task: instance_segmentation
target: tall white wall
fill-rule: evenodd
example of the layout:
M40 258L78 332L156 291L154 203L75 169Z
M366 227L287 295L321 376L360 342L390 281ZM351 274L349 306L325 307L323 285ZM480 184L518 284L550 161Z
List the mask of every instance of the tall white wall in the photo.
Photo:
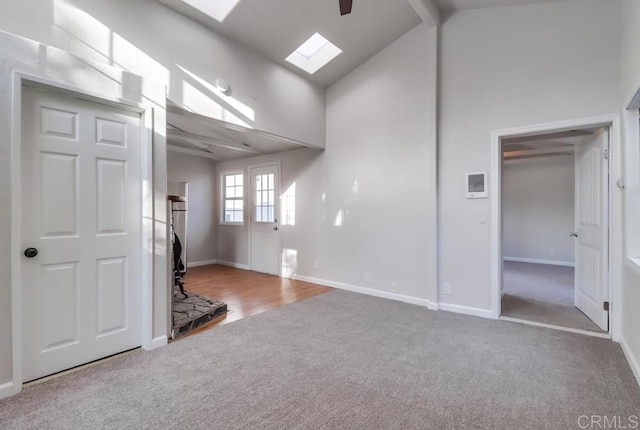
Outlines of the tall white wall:
M169 182L188 182L187 241L187 252L188 264L211 261L216 259L216 240L215 199L217 182L215 171L215 163L211 160L205 158L168 151L167 161L167 174Z
M640 157L639 149L640 145L640 135L638 127L638 109L623 113L626 172L624 196L625 212L625 242L623 285L621 304L623 320L622 329L622 336L624 345L637 377L640 378L640 331L636 328L640 327L640 314L637 309L637 305L640 301ZM638 24L640 20L640 2L633 0L622 0L623 32L622 43L621 94L619 105L621 109L625 109L630 99L640 88L640 28ZM636 258L635 263L628 258Z
M503 255L507 258L547 261L574 264L574 240L568 236L574 229L574 156L558 156L506 161L503 168Z
M494 130L615 113L619 112L620 35L621 17L620 3L596 0L567 0L569 1L456 12L442 25L441 60L439 169L440 269L441 282L452 283L452 295L441 295L441 301L452 305L487 310L491 308L490 265L490 203L492 196L483 200L466 200L464 192L465 173L491 170L491 134Z
M154 0L38 0L0 0L0 29L51 45L82 57L110 64L168 85L168 98L173 102L208 116L284 136L322 147L325 141L325 113L324 90L286 69L180 15ZM230 84L231 94L227 96L216 90L213 84L220 76Z
M282 226L282 246L297 257L293 274L370 290L391 295L391 282L398 282L395 294L433 302L437 300L434 282L436 268L435 205L435 144L430 138L434 125L430 123L429 112L435 96L429 86L431 31L422 24L382 51L328 89L327 96L327 148L322 154L304 149L267 157L282 160L282 192L296 182L296 226ZM220 225L218 258L244 264L248 263L247 228ZM219 164L218 171L248 166L268 159L258 158ZM370 281L364 281L364 272L370 273Z

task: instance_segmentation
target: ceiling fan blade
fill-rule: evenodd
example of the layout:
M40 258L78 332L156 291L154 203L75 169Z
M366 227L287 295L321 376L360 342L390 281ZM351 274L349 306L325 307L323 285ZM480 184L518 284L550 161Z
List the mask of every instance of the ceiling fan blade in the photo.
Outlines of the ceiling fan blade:
M351 13L352 5L352 0L339 0L340 9L340 13L341 15L345 15Z

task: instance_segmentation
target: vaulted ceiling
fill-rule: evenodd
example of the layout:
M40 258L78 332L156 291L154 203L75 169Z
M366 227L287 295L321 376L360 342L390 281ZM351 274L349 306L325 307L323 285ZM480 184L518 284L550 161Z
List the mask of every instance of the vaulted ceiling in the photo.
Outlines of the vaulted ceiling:
M200 24L245 46L323 87L329 86L422 22L409 0L353 0L352 14L340 16L338 0L157 0ZM199 155L219 161L281 151L303 146L301 142L228 124L182 110L176 106L170 106L167 118L169 126L168 134L171 150ZM343 51L340 55L312 75L284 61L290 54L317 31ZM416 0L426 2L433 2L440 10L449 13L458 10L561 1L566 0ZM215 16L217 12L226 12L226 17ZM202 12L206 7L209 13Z
M157 0L191 19L256 51L273 61L324 87L329 86L416 26L422 21L407 0L353 0L353 9L351 14L340 17L338 0L240 0L221 23L190 4L198 3L182 0ZM313 75L307 73L286 62L285 58L317 31L344 52ZM439 9L448 11L565 0L434 0ZM210 4L236 3L231 0L209 0Z

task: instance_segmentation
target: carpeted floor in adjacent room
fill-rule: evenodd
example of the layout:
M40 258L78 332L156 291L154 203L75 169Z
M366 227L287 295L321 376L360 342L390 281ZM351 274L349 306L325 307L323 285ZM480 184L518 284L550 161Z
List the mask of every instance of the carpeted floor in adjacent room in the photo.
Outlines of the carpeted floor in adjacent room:
M571 328L602 333L601 329L575 306L574 291L574 268L552 265L505 261L503 271L504 275L503 282L502 315L514 318Z
M626 417L640 412L640 390L619 346L609 340L507 322L470 317L342 291L335 291L228 324L150 352L136 351L27 388L20 395L0 401L0 428L7 429L318 429L576 429L581 415L604 414Z

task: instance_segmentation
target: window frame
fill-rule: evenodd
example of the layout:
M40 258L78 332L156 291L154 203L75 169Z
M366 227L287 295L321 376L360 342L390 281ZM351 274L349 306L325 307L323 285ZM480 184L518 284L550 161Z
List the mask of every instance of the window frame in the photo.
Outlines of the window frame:
M219 225L236 226L244 226L246 217L246 189L247 185L246 180L246 172L241 169L238 170L233 170L221 171L219 174L219 179L220 185L219 189L220 193L219 203L220 207L219 214ZM242 222L230 221L225 221L225 204L227 200L231 200L242 201ZM242 197L240 198L235 197L227 198L226 191L227 191L226 182L226 177L231 176L236 176L238 175L242 175Z

